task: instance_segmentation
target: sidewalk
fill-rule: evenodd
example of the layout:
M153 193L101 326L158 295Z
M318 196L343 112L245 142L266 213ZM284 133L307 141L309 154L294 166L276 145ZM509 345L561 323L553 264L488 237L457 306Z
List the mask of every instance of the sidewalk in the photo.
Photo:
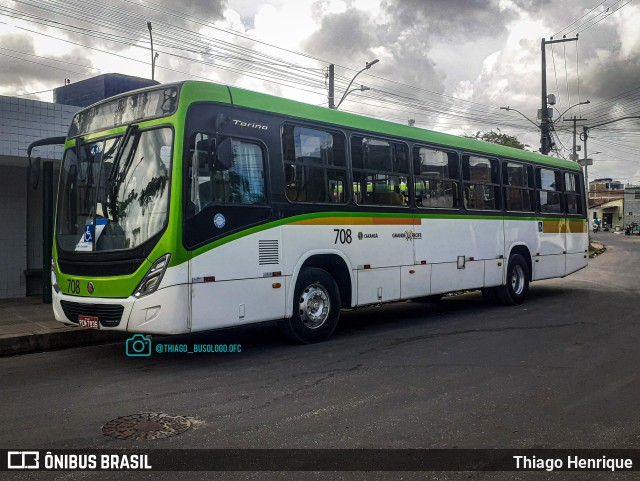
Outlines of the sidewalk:
M27 297L15 299L0 299L0 356L71 347L116 341L126 339L128 334L119 332L105 332L69 326L55 320L51 304L43 304L40 297Z

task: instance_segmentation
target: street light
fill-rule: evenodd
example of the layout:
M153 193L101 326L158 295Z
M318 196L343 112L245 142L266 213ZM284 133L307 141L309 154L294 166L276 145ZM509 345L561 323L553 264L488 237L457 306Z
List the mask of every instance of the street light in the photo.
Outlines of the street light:
M150 37L151 53L151 58L152 76L152 80L155 80L154 76L155 68L155 63L160 53L156 52L154 56L154 54L152 32L152 26L151 22L147 22L147 25Z
M571 109L579 105L583 105L590 104L590 100L585 100L587 101L580 102L571 106L568 108L558 116L558 119L554 122L551 123L554 124L558 121L559 121L562 116Z
M527 117L527 116L518 110L514 108L508 106L506 107L500 107L501 110L512 111L514 111L518 113L531 123L538 129L540 128L540 126Z
M362 86L358 89L349 90L357 76L365 70L368 70L370 67L379 62L379 59L375 59L371 61L366 63L365 67L356 73L350 82L345 91L342 97L338 103L334 108L337 110L348 94L354 91L359 90L361 91L370 90L368 87Z
M520 111L514 108L508 107L500 107L501 110L514 111L518 113L528 121L532 124L536 126L537 129L543 129L543 124L539 125L530 119ZM558 118L558 120L567 112L571 109L579 105L589 104L591 102L587 99L586 101L580 102L571 106L564 111ZM574 124L574 155L575 153L575 122ZM557 120L554 122L547 122L552 128Z

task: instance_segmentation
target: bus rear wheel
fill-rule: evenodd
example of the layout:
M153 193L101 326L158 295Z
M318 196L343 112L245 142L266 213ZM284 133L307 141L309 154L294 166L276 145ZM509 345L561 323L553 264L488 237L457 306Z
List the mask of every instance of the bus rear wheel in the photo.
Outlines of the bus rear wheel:
M340 313L340 296L338 288L332 276L322 269L316 268L304 268L298 277L294 293L293 314L292 318L280 320L280 326L286 337L294 342L306 344L325 340L332 334L336 327Z
M509 259L507 267L507 275L506 284L496 288L496 294L499 301L505 305L519 305L523 303L527 294L529 286L529 271L528 266L524 258L519 254L514 254Z

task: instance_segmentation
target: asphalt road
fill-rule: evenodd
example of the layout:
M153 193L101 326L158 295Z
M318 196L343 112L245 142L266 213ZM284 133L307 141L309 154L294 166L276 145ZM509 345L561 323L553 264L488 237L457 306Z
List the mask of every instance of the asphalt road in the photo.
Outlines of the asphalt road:
M603 232L593 237L608 246L607 252L591 260L589 267L567 278L533 283L526 304L514 308L485 304L477 292L446 298L438 305L405 302L343 313L338 330L327 343L299 347L286 342L273 323L156 341L242 345L242 353L160 354L139 358L127 357L122 343L0 358L0 448L270 448L640 448L640 421L637 415L640 397L640 282L640 239ZM103 436L101 429L106 422L124 415L158 412L195 418L196 426L179 436L151 441L125 441ZM447 472L427 479L522 479L512 473L469 473L459 478ZM223 479L276 479L268 474L233 473ZM46 479L86 479L87 473L56 474ZM378 479L418 479L406 474ZM568 474L554 479L588 479ZM334 474L324 479L341 479L349 474ZM28 479L38 479L44 473L32 473ZM357 479L374 479L374 472ZM522 475L524 479L548 479ZM159 472L152 479L166 478ZM206 480L213 477L192 473ZM282 474L287 479L302 479Z

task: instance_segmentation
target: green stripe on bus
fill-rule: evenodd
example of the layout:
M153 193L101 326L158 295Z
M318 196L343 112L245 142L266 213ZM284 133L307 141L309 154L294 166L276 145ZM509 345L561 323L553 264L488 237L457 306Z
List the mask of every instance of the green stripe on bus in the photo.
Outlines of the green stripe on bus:
M459 214L428 214L357 212L319 212L293 216L252 227L243 230L229 235L191 251L190 257L195 257L216 248L238 239L260 232L270 229L306 220L330 217L377 217L390 218L388 217L410 219L415 218L481 220L508 220L531 221L546 221L551 220L555 221L586 222L585 219L557 218L521 216L491 216ZM184 259L176 263L181 263L189 259Z

